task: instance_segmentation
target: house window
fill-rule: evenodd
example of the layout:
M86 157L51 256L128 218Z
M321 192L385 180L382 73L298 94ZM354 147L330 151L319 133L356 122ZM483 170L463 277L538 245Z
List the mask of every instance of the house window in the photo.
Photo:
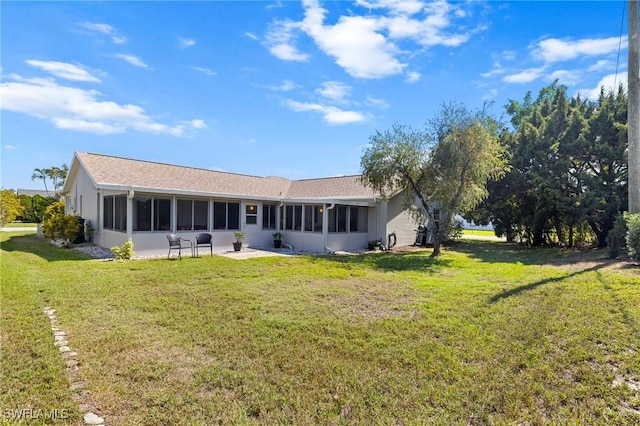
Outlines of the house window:
M329 210L328 225L328 231L334 233L342 233L347 232L347 224L349 224L348 231L351 232L367 232L367 209L351 206L338 205L333 209Z
M338 206L336 207L337 213L337 232L342 233L346 232L347 230L347 217L348 207L346 206Z
M149 231L169 231L171 228L171 199L155 198L151 196L136 195L133 202L134 231L140 232Z
M328 232L333 233L335 233L337 228L336 221L336 208L334 207L328 211Z
M194 203L193 211L194 209L194 230L207 230L208 228L209 206L209 202L204 200L194 200L193 205Z
M193 201L189 200L177 199L177 223L176 230L180 231L189 230L193 230Z
M113 209L114 203L114 196L105 196L103 203L103 229L113 229L114 217L114 213Z
M235 230L240 229L240 203L214 202L214 219L213 230Z
M126 232L127 216L127 200L126 195L119 195L115 196L104 196L104 223L103 225L104 229L108 229L122 232Z
M246 224L255 225L257 224L257 205L247 205L245 209Z
M285 206L284 225L284 229L289 230L293 230L293 206L291 205L287 205L289 206Z
M134 201L133 208L134 224L134 231L138 232L143 231L151 231L152 221L151 222L152 214L152 203L153 199L149 196L135 196Z
M323 205L305 205L304 210L304 230L312 232L322 232L322 217Z
M276 229L276 218L277 206L274 204L262 204L262 225L263 229L269 229L271 230Z
M154 208L153 215L154 219L153 224L153 230L160 231L171 231L171 199L161 199L155 198L153 204Z
M351 206L349 213L349 221L350 225L349 230L351 232L367 232L368 228L367 223L368 213L368 209L364 207L355 207Z
M313 207L315 206L309 205L305 205L304 210L305 214L304 223L304 231L313 231Z
M179 199L177 202L177 230L204 230L208 229L208 208L209 204L208 201L200 200Z
M294 208L294 230L301 231L302 229L302 205L295 205Z
M289 230L295 230L299 231L302 230L302 205L286 205L285 208L284 229Z

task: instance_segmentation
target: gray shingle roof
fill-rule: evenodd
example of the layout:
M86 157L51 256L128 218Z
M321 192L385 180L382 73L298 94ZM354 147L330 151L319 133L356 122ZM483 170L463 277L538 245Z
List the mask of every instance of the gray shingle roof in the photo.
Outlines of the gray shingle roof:
M98 187L108 188L120 187L124 189L147 190L166 192L175 192L199 194L211 196L220 195L273 199L304 198L352 198L369 199L374 198L374 193L359 182L359 176L348 176L294 181L281 177L261 177L146 161L88 153L76 153L76 157L84 167Z

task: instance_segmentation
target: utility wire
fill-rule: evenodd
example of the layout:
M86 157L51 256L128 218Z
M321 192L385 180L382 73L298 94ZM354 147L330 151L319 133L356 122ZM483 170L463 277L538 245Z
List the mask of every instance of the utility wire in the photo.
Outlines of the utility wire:
M619 44L618 49L616 65L616 70L614 76L614 82L612 90L614 94L617 90L617 81L621 49L621 45L623 33L624 25L625 10L627 6L627 1L623 2L621 23L620 28Z

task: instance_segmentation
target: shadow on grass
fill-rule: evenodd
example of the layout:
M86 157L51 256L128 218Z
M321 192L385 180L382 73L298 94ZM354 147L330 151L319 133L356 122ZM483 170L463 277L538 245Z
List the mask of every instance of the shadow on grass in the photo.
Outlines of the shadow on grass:
M514 243L483 241L464 240L466 241L456 243L448 248L454 251L467 254L472 258L478 259L484 262L495 263L520 263L524 265L545 265L556 266L571 265L581 261L593 261L605 264L612 262L604 256L604 249L569 249L553 247L530 247Z
M370 253L355 255L345 255L323 256L322 259L347 265L354 264L388 272L397 271L412 271L428 273L435 273L446 267L451 265L451 261L447 259L429 257L430 252L423 251L417 252L406 252L402 253L394 252Z
M81 260L91 260L90 256L76 250L59 247L52 244L46 239L33 234L21 235L11 233L7 235L3 235L0 244L3 251L8 252L18 252L35 255L49 262L58 261Z
M599 264L589 268L577 271L558 277L553 277L547 278L524 285L516 287L493 296L489 299L489 303L496 303L502 300L513 296L517 296L525 292L533 290L543 285L560 282L572 277L581 275L590 272L597 271L604 266Z

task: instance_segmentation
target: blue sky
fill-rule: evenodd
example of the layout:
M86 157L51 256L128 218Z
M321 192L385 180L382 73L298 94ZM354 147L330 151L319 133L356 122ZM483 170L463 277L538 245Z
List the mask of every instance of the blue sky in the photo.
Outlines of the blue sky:
M299 179L359 173L360 156L374 131L388 129L394 121L420 127L446 102L455 101L476 109L487 101L495 101L493 112L500 117L509 99L522 100L528 90L535 94L555 79L568 86L571 95L596 96L600 88L627 81L627 22L625 4L619 1L522 2L516 1L431 2L390 0L308 1L118 2L0 2L1 30L1 122L2 188L44 188L41 181L31 181L33 169L69 164L75 150L261 176L275 175Z

